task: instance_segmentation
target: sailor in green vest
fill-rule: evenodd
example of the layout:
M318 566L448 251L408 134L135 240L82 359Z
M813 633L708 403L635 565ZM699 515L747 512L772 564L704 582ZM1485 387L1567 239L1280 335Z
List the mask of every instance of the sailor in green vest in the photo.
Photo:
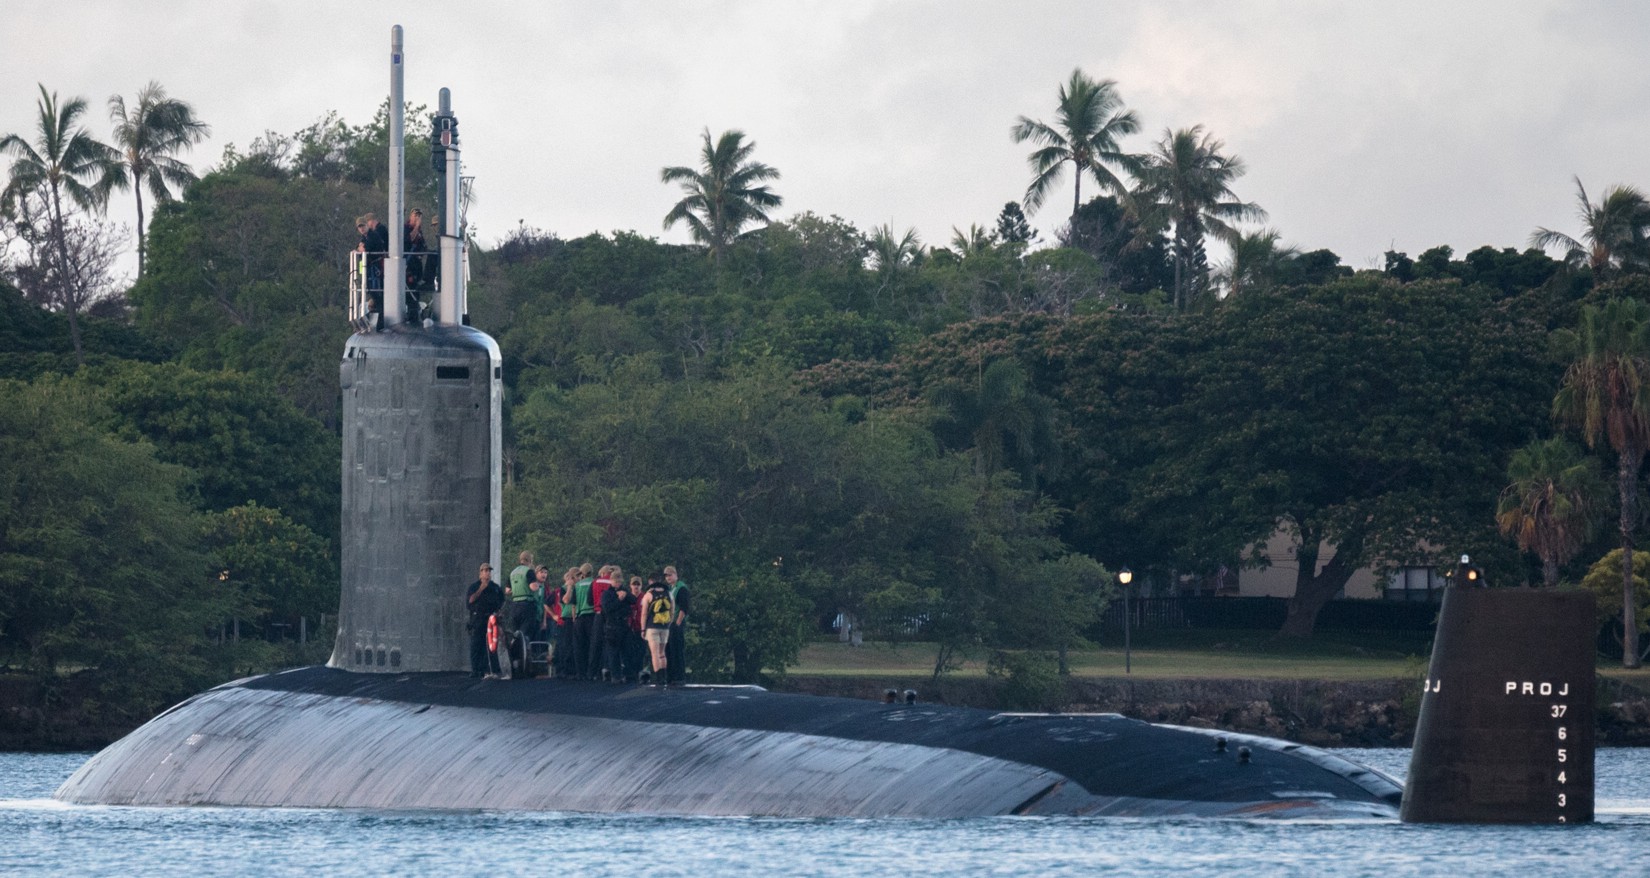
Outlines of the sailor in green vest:
M691 591L685 582L680 580L676 566L666 566L663 571L665 583L669 586L669 597L673 612L669 635L665 645L668 684L674 686L685 685L686 669L685 652L686 628L692 609Z
M518 602L528 599L531 595L529 584L533 577L532 565L534 556L531 551L522 551L518 557L520 564L509 573L509 580L511 592L511 601Z
M556 626L556 639L555 652L556 676L563 678L571 678L577 675L575 632L576 605L574 595L575 585L578 578L578 568L574 567L564 572L559 600L560 624Z
M544 564L538 564L533 569L533 580L530 587L533 593L531 623L532 632L530 639L534 641L546 641L550 639L551 632L547 629L547 604L551 599L550 593L552 589L549 580L550 572Z
M590 679L597 669L591 666L589 659L590 645L595 641L595 609L592 591L594 579L594 567L592 563L586 562L580 566L578 573L579 578L574 587L575 614L574 619L576 673L580 679Z
M512 630L518 634L534 640L537 634L537 627L534 623L534 611L543 612L537 608L536 593L539 586L533 568L533 552L523 550L518 557L520 564L509 573L511 609L509 617Z

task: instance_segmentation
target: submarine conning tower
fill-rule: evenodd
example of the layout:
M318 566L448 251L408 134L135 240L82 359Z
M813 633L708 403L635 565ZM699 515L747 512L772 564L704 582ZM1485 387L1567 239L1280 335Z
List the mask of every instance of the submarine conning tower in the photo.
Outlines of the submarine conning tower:
M436 172L441 178L438 264L427 253L414 257L439 266L439 283L427 305L408 292L402 225L405 218L402 28L395 26L391 41L389 245L379 272L369 268L376 254L357 253L351 276L350 318L359 331L347 341L339 372L343 403L341 589L338 630L329 666L350 671L387 673L459 671L469 668L462 596L483 561L499 566L501 551L502 366L499 348L493 338L467 325L465 230L459 144L448 89L442 89L432 137ZM381 284L381 313L370 309L376 284Z

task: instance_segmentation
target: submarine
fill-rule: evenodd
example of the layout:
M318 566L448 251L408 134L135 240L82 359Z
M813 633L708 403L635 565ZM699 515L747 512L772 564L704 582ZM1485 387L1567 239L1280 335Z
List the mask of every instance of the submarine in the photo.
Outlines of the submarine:
M1270 738L1144 722L1114 714L1035 714L777 693L750 686L691 685L675 689L550 679L482 680L469 675L460 572L501 558L502 363L496 341L469 325L465 293L465 221L457 118L442 88L431 143L441 181L439 291L428 304L407 298L401 236L391 235L380 310L372 312L365 264L352 271L351 315L359 329L347 342L339 370L343 400L341 601L337 634L327 666L292 669L226 683L177 704L92 757L55 792L64 802L109 805L508 810L710 816L961 818L1016 815L1396 819L1407 804L1401 784L1386 775L1323 750ZM391 32L390 218L404 217L403 32Z

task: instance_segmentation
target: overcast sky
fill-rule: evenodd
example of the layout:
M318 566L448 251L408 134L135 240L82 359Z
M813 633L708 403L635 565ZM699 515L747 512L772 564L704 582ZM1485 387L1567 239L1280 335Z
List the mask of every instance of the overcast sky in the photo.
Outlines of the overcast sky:
M0 131L34 135L36 84L91 101L90 129L107 139L106 100L156 79L212 126L212 138L191 156L199 172L218 162L227 143L244 147L266 129L290 135L331 111L364 124L387 95L389 28L405 27L408 100L434 107L438 88L449 87L479 199L470 216L484 242L493 242L521 221L567 238L621 229L686 242L684 227L663 232L660 221L680 193L658 181L661 166L695 163L700 130L743 129L757 145L754 157L781 170L779 219L804 211L840 215L864 230L886 223L943 246L956 226L990 225L1005 202L1024 196L1029 146L1013 144L1008 130L1019 115L1053 122L1058 89L1074 68L1111 80L1144 125L1124 146L1142 152L1167 129L1203 124L1249 165L1235 189L1270 212L1269 225L1302 249L1331 248L1353 267L1373 267L1392 246L1414 255L1434 245L1522 247L1536 225L1576 233L1574 175L1595 199L1609 183L1650 186L1650 3L1525 0L1502 2L1268 2L1261 0L1114 2L712 2L404 3L8 0L0 35ZM1066 216L1070 178L1032 220L1047 238ZM110 207L113 218L131 223L130 195Z

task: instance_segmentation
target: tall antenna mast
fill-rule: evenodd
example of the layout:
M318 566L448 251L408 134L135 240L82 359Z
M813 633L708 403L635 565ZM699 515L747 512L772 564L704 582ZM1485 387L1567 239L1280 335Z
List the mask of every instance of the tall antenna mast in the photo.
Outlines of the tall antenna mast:
M391 82L388 120L389 124L389 185L388 206L385 227L388 232L388 253L384 268L384 286L383 315L386 328L406 322L405 307L406 269L404 259L405 186L404 149L404 63L403 32L400 25L392 26L391 51Z

